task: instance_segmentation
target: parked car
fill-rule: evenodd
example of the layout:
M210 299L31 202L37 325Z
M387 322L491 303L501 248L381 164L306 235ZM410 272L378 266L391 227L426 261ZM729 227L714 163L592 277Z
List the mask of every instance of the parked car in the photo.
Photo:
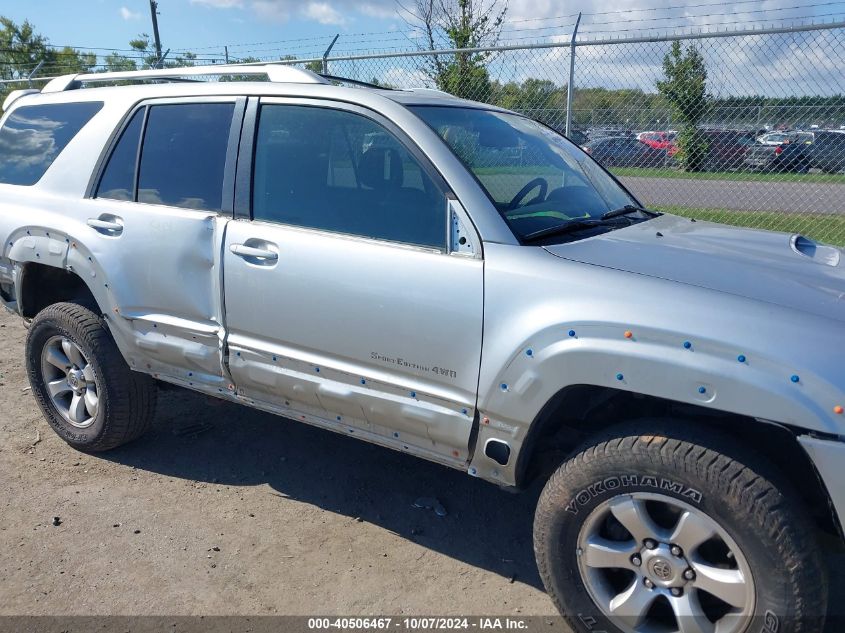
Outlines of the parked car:
M757 171L776 172L796 172L803 173L808 171L812 165L812 149L814 133L791 133L782 135L784 140L779 144L763 143L758 142L748 148L743 163L746 168Z
M567 137L570 140L577 145L581 146L588 142L588 136L583 132L579 130L572 129Z
M771 132L760 136L755 140L758 144L774 146L790 144L796 137L798 132L788 131L778 131L776 132Z
M620 137L635 138L636 136L631 130L609 127L595 127L587 129L587 135L591 141L603 138Z
M635 138L621 137L610 137L590 141L584 145L584 150L600 163L605 166L632 167L653 167L665 164L666 152L646 145Z
M280 415L429 460L512 490L543 483L534 521L534 547L540 577L553 601L575 631L764 631L820 633L826 610L825 562L815 536L819 528L835 533L845 514L845 378L839 350L845 349L845 252L803 237L699 222L649 210L588 155L553 130L516 113L427 91L355 88L288 65L199 67L66 76L7 98L0 134L0 300L28 323L24 355L32 394L50 426L70 447L87 452L112 450L151 429L159 383L173 385ZM184 78L262 74L271 81L185 82Z
M845 131L832 130L828 131L814 131L814 139L811 146L807 149L809 153L809 166L819 169L827 173L835 173L845 171Z
M665 151L672 146L677 135L677 132L665 131L651 131L647 132L643 132L637 135L638 140L652 148Z
M729 130L704 130L703 133L707 146L705 158L704 169L709 171L733 170L742 167L749 148L755 144L755 138L752 132Z

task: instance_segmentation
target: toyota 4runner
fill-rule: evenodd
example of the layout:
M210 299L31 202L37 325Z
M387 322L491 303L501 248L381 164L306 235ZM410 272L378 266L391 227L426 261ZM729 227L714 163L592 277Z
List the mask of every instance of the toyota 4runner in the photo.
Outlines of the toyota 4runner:
M431 460L507 488L546 482L535 515L534 542L538 567L550 597L576 631L680 631L684 633L820 631L826 614L826 570L816 536L820 528L838 533L845 510L845 267L841 250L794 235L728 227L649 211L591 157L551 129L515 113L428 90L392 90L363 86L279 64L66 76L8 97L0 131L0 297L28 323L26 359L33 394L53 430L76 450L103 451L135 439L150 428L159 381L282 415ZM208 75L237 76L238 81L206 81Z

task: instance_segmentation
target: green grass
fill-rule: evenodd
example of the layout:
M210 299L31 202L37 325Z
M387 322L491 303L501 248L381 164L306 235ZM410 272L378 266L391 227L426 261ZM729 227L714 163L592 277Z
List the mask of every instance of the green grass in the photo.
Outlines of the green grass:
M776 212L736 211L668 206L657 207L656 210L681 216L739 226L793 233L798 233L815 240L845 248L845 216L802 213L791 214Z
M794 173L766 173L744 172L709 172L691 173L669 168L614 167L609 170L618 177L642 177L696 180L719 180L765 182L792 182L815 183L845 184L845 174L808 173L804 174Z

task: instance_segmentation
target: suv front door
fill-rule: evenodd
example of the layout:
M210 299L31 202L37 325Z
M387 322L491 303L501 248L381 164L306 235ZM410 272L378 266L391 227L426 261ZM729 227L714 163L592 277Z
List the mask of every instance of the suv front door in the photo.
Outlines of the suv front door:
M375 113L355 106L315 101L264 98L256 112L253 139L242 139L241 156L254 156L251 181L251 216L229 223L224 246L224 284L229 368L239 394L258 405L286 412L296 418L452 464L465 462L474 417L481 350L483 299L483 263L480 256L451 252L446 235L452 219L446 187L439 175L404 135ZM246 164L238 164L238 186L251 180L241 178ZM248 136L253 109L250 103L244 127Z

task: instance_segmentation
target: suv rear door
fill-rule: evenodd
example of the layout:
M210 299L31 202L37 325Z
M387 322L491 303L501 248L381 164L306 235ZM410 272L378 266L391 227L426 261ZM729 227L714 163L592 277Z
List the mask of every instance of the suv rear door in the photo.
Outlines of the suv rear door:
M360 107L325 101L266 98L247 107L237 180L236 214L242 217L228 225L224 247L224 288L230 371L240 395L259 405L296 414L297 418L454 464L465 462L474 418L481 349L483 297L483 263L480 257L455 253L449 247L449 204L445 183L411 141L382 116Z
M237 141L245 99L224 97L148 101L132 110L105 155L100 176L92 181L89 198L83 201L87 234L83 241L99 270L103 270L120 316L129 321L135 349L149 372L208 387L223 385L222 346L223 337L219 287L219 246L225 222L232 217L233 180Z

